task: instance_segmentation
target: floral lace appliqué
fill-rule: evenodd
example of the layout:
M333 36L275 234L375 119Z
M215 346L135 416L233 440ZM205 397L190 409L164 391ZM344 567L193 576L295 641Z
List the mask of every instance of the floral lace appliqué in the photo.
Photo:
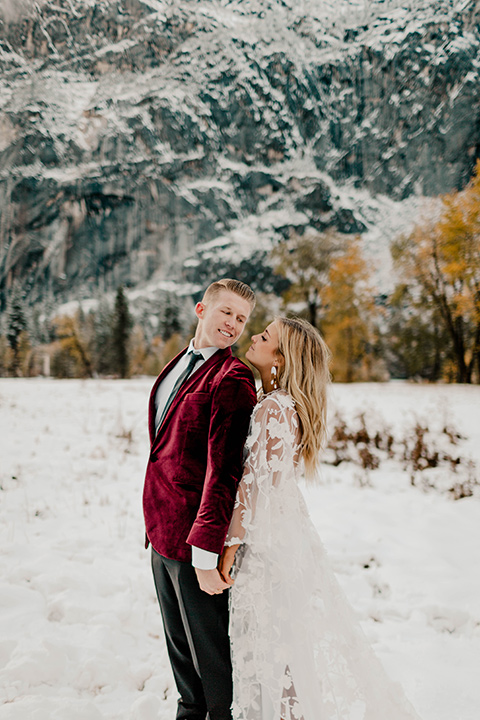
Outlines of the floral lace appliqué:
M258 403L252 415L244 472L238 491L227 544L242 544L231 594L230 634L231 638L234 685L233 720L418 720L418 716L406 700L400 688L389 680L359 626L330 567L320 540L310 518L297 482L299 473L299 421L292 398L285 391L279 390L268 394Z

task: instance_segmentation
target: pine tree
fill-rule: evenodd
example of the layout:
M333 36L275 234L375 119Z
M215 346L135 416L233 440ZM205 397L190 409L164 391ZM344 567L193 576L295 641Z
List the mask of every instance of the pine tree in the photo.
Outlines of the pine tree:
M162 315L159 321L159 333L163 341L167 341L175 334L181 333L182 329L182 325L180 317L180 311L179 302L177 296L172 293L167 293L164 302Z
M113 363L112 338L113 316L113 311L108 301L104 298L100 299L96 310L94 314L94 362L96 372L101 375L107 375L114 372Z
M14 285L10 299L7 308L6 335L7 340L13 355L10 371L14 375L20 374L21 357L21 350L23 345L28 344L27 321L25 312L24 297L23 291L19 285Z
M19 285L14 285L7 311L7 330L6 335L10 346L15 354L17 351L21 333L27 331L27 322L24 309L24 298L23 293Z
M121 378L127 378L129 371L129 341L132 325L132 319L129 311L127 298L124 293L123 286L118 286L113 313L112 328L112 338L113 364L115 371L119 374Z

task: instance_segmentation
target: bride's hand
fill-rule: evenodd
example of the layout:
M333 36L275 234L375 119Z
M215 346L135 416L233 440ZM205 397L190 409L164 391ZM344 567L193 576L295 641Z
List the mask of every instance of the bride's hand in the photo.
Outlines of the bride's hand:
M229 589L230 583L225 582L219 572L218 569L206 570L195 568L195 570L200 589L210 595L221 594L224 590Z
M232 546L225 547L219 560L218 569L224 581L230 585L234 585L234 580L230 575L230 571L233 565L236 551L240 545L236 545Z

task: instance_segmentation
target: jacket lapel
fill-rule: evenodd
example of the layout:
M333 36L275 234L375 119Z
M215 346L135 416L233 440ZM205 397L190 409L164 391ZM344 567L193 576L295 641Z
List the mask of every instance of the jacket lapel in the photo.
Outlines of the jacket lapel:
M180 359L187 351L186 347L165 366L157 378L151 392L149 402L149 429L151 444L155 438L155 418L156 412L155 403L155 399L158 387L169 372L173 369Z
M187 393L191 392L192 388L196 386L209 371L217 365L221 365L227 358L231 357L231 349L229 347L224 349L220 349L192 373L188 379L182 384L164 418L160 426L157 434L154 440L154 445L167 426L168 423L179 404ZM166 373L162 372L156 385L154 392ZM153 412L155 418L155 404L153 399ZM178 357L173 359L177 361L183 353L182 352ZM170 370L175 366L172 364Z

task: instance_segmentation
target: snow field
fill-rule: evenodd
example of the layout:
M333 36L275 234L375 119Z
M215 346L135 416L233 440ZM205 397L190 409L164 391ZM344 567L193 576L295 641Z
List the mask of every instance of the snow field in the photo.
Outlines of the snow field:
M0 463L0 720L173 720L177 696L166 655L161 622L149 566L149 553L144 550L141 498L148 445L146 410L152 377L127 381L91 380L0 379L0 423L2 442ZM413 487L400 462L391 460L366 477L358 467L348 464L322 466L322 485L304 489L311 512L339 578L367 634L391 676L401 683L424 720L478 720L480 653L480 503L477 496L454 502L447 493ZM418 418L438 430L446 419L468 439L460 441L459 452L480 462L480 387L432 386L389 383L332 386L332 405L350 422L363 410L369 423L389 426L397 436ZM451 472L447 469L436 469L437 475Z

